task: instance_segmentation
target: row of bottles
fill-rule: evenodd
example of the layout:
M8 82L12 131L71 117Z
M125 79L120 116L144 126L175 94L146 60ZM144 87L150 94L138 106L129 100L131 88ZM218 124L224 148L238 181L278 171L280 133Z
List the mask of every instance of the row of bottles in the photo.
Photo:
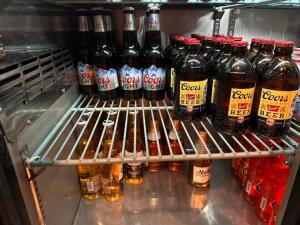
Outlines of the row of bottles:
M256 207L256 213L261 220L269 225L275 225L279 207L280 207L284 194L290 172L290 166L285 156L274 156L276 157L256 158L238 158L232 160L232 170L233 174L243 191L243 194L248 203ZM251 141L262 151L267 151L266 147L253 138L250 134L246 134ZM276 146L265 137L263 141L270 149L276 148ZM251 146L239 137L245 147L249 147L251 150ZM280 139L274 139L275 143L280 144ZM243 151L238 146L235 151Z
M111 13L108 17L106 12L98 8L93 8L93 43L89 37L90 35L87 15L83 15L79 17L79 33L78 62L77 66L79 86L82 93L90 95L97 95L103 100L110 100L115 99L121 96L127 99L132 100L141 98L144 92L145 97L149 100L160 100L164 98L165 86L165 61L162 49L159 16L159 8L155 7L151 7L147 12L147 28L145 36L146 42L142 50L137 40L135 20L135 12L133 7L126 7L123 11L124 16L123 25L123 47L119 48L115 38L115 33L112 27Z
M95 165L81 165L77 166L82 194L86 199L95 199L99 197L101 193L107 200L112 201L120 199L123 193L122 188L123 179L129 184L142 184L145 169L149 172L157 172L161 171L163 167L168 167L169 171L178 172L183 170L184 163L181 161L173 161L171 162L149 162L145 163L139 162L116 163ZM115 128L116 113L111 112L109 120L104 120L101 127L96 129L92 137L91 135L93 126L95 121L94 117L90 117L90 121L87 125L88 118L92 115L87 113L78 124L78 133L86 126L84 134L79 143L77 152L78 158L84 153L83 157L86 159L93 159L97 151L97 140L101 139L99 129L105 129L105 134L97 158L105 158L109 157L113 158L122 156L122 141L117 127ZM158 156L160 151L161 155L169 154L168 142L174 155L182 154L178 138L181 138L180 131L181 129L179 120L173 120L173 127L171 124L168 134L168 141L163 141L158 120L149 121L149 128L147 134L148 149L151 156ZM144 156L145 152L145 146L142 140L140 123L141 119L138 111L129 111L124 155L129 158L135 155L138 157ZM211 175L211 170L212 160L202 160L192 161L190 164L190 183L194 186L200 188L208 188ZM206 150L203 143L208 144L209 141L207 132L199 130L202 140L198 139L196 145L199 154L205 154Z
M259 133L269 136L278 136L289 129L293 113L293 107L299 84L299 69L291 58L294 42L276 42L272 40L254 38L252 42L259 41L259 50L253 58L253 44L249 51L247 47L249 43L241 41L234 41L228 38L217 38L203 36L201 41L194 38L184 38L184 42L187 47L187 53L185 57L171 53L172 48L178 48L176 45L167 49L169 53L168 59L174 67L168 69L166 74L172 74L174 81L170 82L170 88L174 82L174 97L175 111L178 117L185 120L190 120L201 119L203 115L209 115L215 127L226 134L238 133L247 129L251 123L251 129L261 132ZM276 47L273 55L274 43ZM213 48L210 43L214 43Z

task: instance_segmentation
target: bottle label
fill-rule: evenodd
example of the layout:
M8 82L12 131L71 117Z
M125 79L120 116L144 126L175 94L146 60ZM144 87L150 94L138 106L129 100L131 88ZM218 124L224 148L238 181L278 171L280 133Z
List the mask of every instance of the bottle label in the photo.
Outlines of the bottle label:
M94 21L94 32L105 32L104 21L102 15L96 15L93 17Z
M121 86L123 90L137 90L142 88L142 70L140 69L132 68L127 65L124 65L120 70L120 78Z
M127 13L129 14L124 14L124 31L135 31L135 24L134 15L131 13Z
M127 173L131 178L135 178L140 177L143 171L143 163L141 162L130 162L132 163L127 163L125 164L125 168L127 172ZM134 153L133 152L125 151L125 156L128 157L133 157L134 155ZM140 152L136 152L136 158L144 156L144 152L142 151L138 151Z
M193 182L197 183L202 184L209 182L209 181L211 177L211 166L207 167L200 167L194 166L193 169Z
M233 88L231 90L230 101L229 103L228 116L237 117L238 117L237 123L243 123L245 119L245 117L250 115L251 111L254 93L255 88L254 87L252 88L241 89Z
M107 91L115 89L119 87L118 77L117 74L117 70L111 68L108 70L100 69L96 69L96 81L99 91Z
M218 96L215 96L215 91L216 83L216 79L213 79L212 83L212 87L211 102L212 104L216 104L216 97Z
M95 72L92 67L92 66L88 64L84 64L81 62L79 62L77 68L79 83L81 85L91 85L95 84Z
M175 75L175 69L173 68L171 68L170 75L170 85L171 93L174 93L175 85L175 77L176 73Z
M87 188L87 192L90 193L97 193L100 189L100 178L98 174L97 176L91 177L90 176L89 181L85 182L81 181L81 185L84 186L86 185Z
M148 20L149 25L148 26L148 30L151 31L160 31L160 25L159 18L159 14L155 13L151 14L150 13Z
M292 106L295 100L295 98L297 94L297 90L293 91L280 91L262 88L258 112L258 116L262 117L267 119L265 123L269 126L273 126L275 124L275 120L287 120L292 118L293 113Z
M207 83L208 79L201 81L180 81L180 86L179 101L180 105L187 106L192 108L195 106L197 106L205 104L206 100Z
M154 91L163 90L165 87L165 70L162 68L157 68L154 64L147 69L144 69L143 74L143 87L145 90L149 90Z
M113 29L112 30L112 25L111 16L110 15L106 15L105 17L104 15L105 27L106 29L104 30L108 31L112 31Z

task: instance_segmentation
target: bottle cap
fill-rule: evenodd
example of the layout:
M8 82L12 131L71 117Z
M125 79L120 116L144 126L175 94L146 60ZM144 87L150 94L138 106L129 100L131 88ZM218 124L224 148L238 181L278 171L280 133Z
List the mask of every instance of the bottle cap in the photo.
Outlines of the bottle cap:
M176 39L174 40L183 41L185 40L185 37L180 36L176 36Z
M251 41L253 42L260 43L266 39L258 38L252 38Z
M208 40L213 41L214 37L210 36L203 36L203 40Z
M189 45L193 45L200 44L200 41L198 39L192 38L187 38L189 39L185 39L185 43Z
M275 41L273 40L266 39L262 39L260 43L262 44L273 45L274 45Z
M235 41L231 43L232 46L237 47L247 47L248 46L248 42L242 41Z
M291 41L275 41L275 45L279 47L294 47L295 45L295 43Z
M113 126L114 125L114 121L108 120L104 120L102 124L104 125L102 126Z
M102 11L103 9L103 7L95 7L91 8L91 11Z
M223 34L219 34L215 36L218 37L223 38L227 38L229 37Z
M126 7L122 10L124 11L131 10L129 11L133 11L136 10L132 7Z
M229 36L229 38L235 41L242 41L243 40L243 36Z
M175 40L177 40L175 39L179 36L175 34L170 34L170 39Z

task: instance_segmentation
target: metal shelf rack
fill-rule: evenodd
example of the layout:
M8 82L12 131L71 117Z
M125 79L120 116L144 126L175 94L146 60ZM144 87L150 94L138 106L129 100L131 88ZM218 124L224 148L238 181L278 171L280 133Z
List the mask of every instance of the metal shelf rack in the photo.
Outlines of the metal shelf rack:
M185 122L181 121L181 127L180 132L175 132L176 137L178 138L181 151L181 154L175 154L172 150L170 142L168 138L168 130L174 128L173 118L174 118L172 103L167 100L156 102L149 102L143 99L137 101L115 100L110 102L102 101L96 98L80 95L40 145L27 160L27 164L32 167L59 166L69 165L111 163L116 162L130 162L169 161L187 160L208 159L221 159L251 157L265 157L285 154L289 155L293 155L297 149L300 138L300 126L296 121L292 121L292 125L288 133L279 138L270 139L254 133L250 131L236 135L226 135L219 132L214 128L209 118L205 117L200 121ZM102 149L102 143L105 137L106 127L101 126L101 121L108 120L114 115L116 125L113 127L112 144L109 150L108 157L103 158L99 158L99 154ZM125 155L125 145L128 134L127 130L129 113L131 111L136 111L134 121L135 130L133 140L133 155L129 157ZM148 123L153 123L156 134L155 136L158 149L158 155L151 155L147 141ZM118 137L121 141L120 157L111 157L113 148ZM140 139L144 139L144 156L138 155L136 149L137 143ZM93 157L86 157L87 150L92 142L97 146ZM84 149L78 155L78 146L83 137L87 138ZM157 131L160 129L164 147L159 146ZM199 132L199 130L206 132L209 140L206 144ZM200 154L196 144L197 139L206 152ZM137 120L142 125L141 128L137 128ZM141 130L139 138L137 135L137 129ZM155 120L159 120L159 127L156 126Z

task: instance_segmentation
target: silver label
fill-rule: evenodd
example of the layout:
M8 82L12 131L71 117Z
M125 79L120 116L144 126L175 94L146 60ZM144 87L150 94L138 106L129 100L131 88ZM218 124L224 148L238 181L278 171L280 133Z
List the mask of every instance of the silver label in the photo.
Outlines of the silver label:
M89 27L88 20L86 16L79 16L79 31L84 32L89 31Z
M97 15L95 16L94 17L94 32L105 32L104 23L103 16L101 15Z
M105 23L105 27L106 31L112 31L113 30L112 27L112 21L111 16L107 15L108 16L104 16Z
M157 13L153 14L150 14L148 20L148 30L151 31L159 31L160 29L160 27L159 14L155 14Z
M127 31L134 31L135 29L135 19L133 14L124 14L124 30Z

